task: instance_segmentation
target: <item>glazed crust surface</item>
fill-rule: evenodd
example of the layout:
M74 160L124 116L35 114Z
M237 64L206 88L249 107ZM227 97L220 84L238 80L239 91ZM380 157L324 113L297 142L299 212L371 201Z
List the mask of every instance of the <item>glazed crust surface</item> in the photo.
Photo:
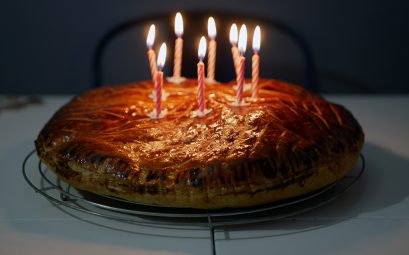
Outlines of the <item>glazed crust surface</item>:
M212 111L202 118L192 116L192 112L198 109L196 80L188 80L180 84L164 84L164 89L170 96L162 103L168 114L160 120L151 119L148 115L155 107L150 96L154 85L149 81L95 89L76 97L56 112L41 131L35 143L39 158L63 180L76 188L138 202L168 206L213 209L227 207L243 207L278 201L322 188L345 175L355 163L363 146L364 135L360 126L350 112L341 106L330 102L297 86L274 80L260 80L260 90L258 99L252 99L249 91L244 93L247 106L235 107L235 92L230 84L206 85L206 108Z

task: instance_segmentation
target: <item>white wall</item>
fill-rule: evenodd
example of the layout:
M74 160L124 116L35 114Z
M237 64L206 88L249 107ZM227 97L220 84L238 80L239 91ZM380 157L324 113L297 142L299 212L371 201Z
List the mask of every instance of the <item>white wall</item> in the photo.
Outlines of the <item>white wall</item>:
M240 10L280 19L299 30L312 46L319 72L321 88L325 91L361 91L354 86L362 86L376 92L409 92L408 72L409 50L409 23L406 17L409 10L407 1L328 1L322 0L310 1L294 0L280 1L276 0L226 1L215 0L199 1L170 1L160 0L138 1L131 0L57 1L48 0L26 1L18 0L0 4L1 37L0 42L0 93L78 93L89 88L91 81L91 61L94 48L98 40L108 29L122 21L159 11L174 11L180 9L207 9Z

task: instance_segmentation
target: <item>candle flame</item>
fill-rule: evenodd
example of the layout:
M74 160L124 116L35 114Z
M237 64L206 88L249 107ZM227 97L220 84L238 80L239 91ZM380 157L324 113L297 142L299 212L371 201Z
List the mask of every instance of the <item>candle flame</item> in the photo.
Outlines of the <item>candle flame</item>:
M206 40L204 36L202 36L199 43L198 54L200 60L204 60L203 59L206 54L206 50L207 46Z
M152 48L155 38L155 26L153 23L150 27L147 37L146 43L148 48Z
M256 26L253 36L253 43L252 45L254 52L258 53L257 52L259 51L260 47L260 39L261 41L260 36L261 38L260 31L260 27L258 26Z
M176 16L175 17L175 34L179 37L181 37L183 35L183 31L184 29L182 16L180 12L177 12Z
M160 48L157 61L157 65L159 70L163 70L162 69L164 66L166 58L166 53L167 49L166 47L166 43L162 43L161 47Z
M208 34L209 38L213 39L216 37L217 31L216 33L216 28L215 21L213 17L209 17L208 22Z
M244 55L246 51L247 43L247 31L246 26L247 25L243 24L240 29L239 35L238 48L242 56L243 55Z
M238 37L238 29L236 24L234 24L236 23L232 24L230 31L230 43L235 45L236 43L237 45Z

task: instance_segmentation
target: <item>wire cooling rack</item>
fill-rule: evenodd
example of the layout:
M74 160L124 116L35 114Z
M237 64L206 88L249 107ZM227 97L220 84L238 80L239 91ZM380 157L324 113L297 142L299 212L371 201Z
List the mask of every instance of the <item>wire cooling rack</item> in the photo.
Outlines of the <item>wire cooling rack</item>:
M212 245L212 254L215 254L214 229L218 227L251 224L272 221L287 218L313 210L334 200L347 191L358 180L365 170L365 161L364 156L360 154L360 160L348 174L341 179L319 190L294 198L266 205L244 208L232 208L216 210L204 210L185 208L177 208L149 205L132 202L121 199L78 190L59 180L55 174L44 165L33 150L25 157L22 167L23 176L27 182L33 189L54 204L64 206L88 214L126 223L160 227L168 227L182 229L209 229Z

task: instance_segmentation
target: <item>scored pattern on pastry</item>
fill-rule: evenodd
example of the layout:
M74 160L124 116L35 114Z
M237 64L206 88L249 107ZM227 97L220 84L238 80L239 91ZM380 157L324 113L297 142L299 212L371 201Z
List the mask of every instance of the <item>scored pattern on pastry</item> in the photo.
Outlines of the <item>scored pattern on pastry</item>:
M240 207L272 202L310 192L329 184L342 177L354 164L363 145L364 137L361 127L349 111L297 86L274 80L260 79L258 98L251 98L251 91L244 92L244 97L248 105L239 107L233 106L236 99L232 86L236 83L206 85L206 108L213 111L202 117L192 117L192 112L198 109L197 96L197 84L195 80L188 80L179 84L164 83L164 89L170 94L162 106L169 111L163 119L155 120L147 116L155 106L150 97L153 86L151 81L95 89L77 97L60 109L43 128L36 141L37 154L61 179L78 188L101 194L105 194L143 203L180 207L205 208Z

